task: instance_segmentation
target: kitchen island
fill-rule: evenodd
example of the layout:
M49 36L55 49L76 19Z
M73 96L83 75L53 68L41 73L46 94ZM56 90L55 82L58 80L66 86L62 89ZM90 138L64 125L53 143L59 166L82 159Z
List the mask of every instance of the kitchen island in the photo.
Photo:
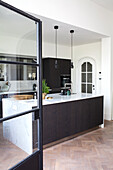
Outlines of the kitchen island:
M62 96L59 94L55 94L51 95L47 95L53 97L53 99L49 100L45 99L43 102L43 143L44 145L49 144L53 142L55 142L64 138L70 137L77 134L96 127L100 125L104 126L103 125L104 122L103 117L103 97L102 95L82 94L73 94L69 96Z
M78 133L83 132L87 130L103 124L103 97L102 95L80 94L73 94L69 96L63 96L59 94L49 94L45 97L53 97L53 99L47 99L43 100L43 143L44 145L52 143L67 137L69 137ZM8 121L4 122L3 126L4 132L3 131L5 139L6 138L29 154L31 154L33 150L33 119L32 114L28 114L30 115L25 115L20 118L19 117L14 119L12 124ZM3 117L10 116L11 114L15 114L20 112L23 111L30 110L34 107L37 106L37 101L36 99L24 100L16 100L12 98L5 98L7 99L3 99ZM23 133L19 134L16 132L20 132L20 128L21 128ZM24 137L24 142L23 139L23 135Z

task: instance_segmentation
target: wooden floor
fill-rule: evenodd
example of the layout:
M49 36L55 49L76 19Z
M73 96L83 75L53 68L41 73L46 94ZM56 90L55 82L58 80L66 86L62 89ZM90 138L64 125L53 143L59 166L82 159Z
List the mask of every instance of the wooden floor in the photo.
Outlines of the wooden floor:
M44 150L44 170L113 170L113 122L111 121L106 121L105 124L105 128L101 129L101 128L92 132L90 132L84 135L78 137L66 142L57 145L50 148Z
M3 134L3 126L1 122L0 125L0 170L7 170L24 159L29 155L15 145L8 141L9 140L4 139Z

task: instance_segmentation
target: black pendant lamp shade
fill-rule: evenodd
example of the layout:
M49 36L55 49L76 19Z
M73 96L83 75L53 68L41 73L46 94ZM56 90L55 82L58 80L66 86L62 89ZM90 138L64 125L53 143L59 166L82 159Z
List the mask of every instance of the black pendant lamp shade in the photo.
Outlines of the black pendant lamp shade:
M73 61L73 36L74 30L70 30L71 36L71 68L74 68Z
M55 65L56 70L58 66L57 59L57 31L59 27L56 25L55 27L54 25L55 33L55 54L56 56Z

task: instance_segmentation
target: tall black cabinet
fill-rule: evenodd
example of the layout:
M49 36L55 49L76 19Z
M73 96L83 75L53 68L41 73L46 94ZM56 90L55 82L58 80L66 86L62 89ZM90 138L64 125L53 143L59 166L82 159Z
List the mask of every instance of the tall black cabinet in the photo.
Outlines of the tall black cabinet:
M58 92L60 92L61 84L61 75L71 75L71 60L67 59L63 59L47 58L43 58L43 79L46 79L46 81L48 85L52 90L53 93Z

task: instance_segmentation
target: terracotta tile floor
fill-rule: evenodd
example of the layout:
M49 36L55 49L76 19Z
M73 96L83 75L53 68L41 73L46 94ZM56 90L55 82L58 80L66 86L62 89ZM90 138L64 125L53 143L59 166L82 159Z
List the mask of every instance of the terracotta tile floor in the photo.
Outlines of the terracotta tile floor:
M113 122L111 121L106 121L105 128L101 129L101 128L81 136L75 138L69 141L67 141L52 147L44 150L44 170L113 170Z
M0 170L6 170L10 168L27 157L28 155L22 150L10 142L3 138L3 132L2 123L0 123Z

